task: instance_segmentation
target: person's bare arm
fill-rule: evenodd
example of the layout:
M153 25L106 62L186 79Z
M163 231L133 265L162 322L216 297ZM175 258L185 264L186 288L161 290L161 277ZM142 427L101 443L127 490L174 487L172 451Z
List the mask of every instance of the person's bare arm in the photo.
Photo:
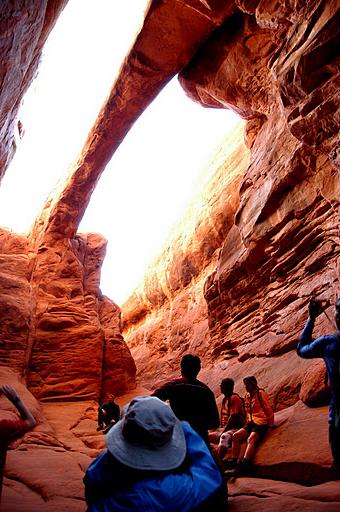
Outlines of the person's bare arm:
M4 385L0 387L0 393L3 393L10 402L15 406L19 413L21 418L26 424L27 428L31 429L36 425L36 421L29 409L25 405L13 387L9 385Z

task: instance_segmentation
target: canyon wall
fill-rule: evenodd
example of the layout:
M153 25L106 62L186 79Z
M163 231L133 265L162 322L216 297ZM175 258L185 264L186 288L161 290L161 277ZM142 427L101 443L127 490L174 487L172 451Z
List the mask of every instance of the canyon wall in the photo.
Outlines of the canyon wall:
M303 483L319 483L332 478L326 432L327 407L309 408L327 403L323 362L298 360L294 348L306 316L306 306L311 295L323 295L333 300L339 293L339 178L337 172L338 95L336 51L339 22L336 1L206 0L155 0L150 2L143 26L68 178L57 195L50 197L28 236L0 230L0 380L14 385L38 419L38 426L11 451L7 460L4 500L6 510L84 510L82 476L88 464L103 446L103 439L95 433L97 400L111 392L122 393L135 385L135 364L121 334L120 309L99 292L100 269L107 242L99 235L77 233L78 225L104 168L134 122L169 80L179 72L181 84L191 98L206 107L231 108L246 120L244 145L242 125L228 137L206 173L203 188L194 199L187 214L149 270L144 282L124 306L124 332L139 370L139 377L151 389L161 380L177 373L179 358L187 351L198 353L204 361L202 376L217 391L222 376L234 376L238 390L244 374L255 373L270 393L275 408L283 415L284 426L271 432L255 458L258 474ZM15 149L16 118L20 102L37 69L41 48L66 0L33 0L1 3L1 29L0 177L4 174ZM253 498L254 490L264 497L259 481L235 490L234 503L247 510L276 510L283 505L306 510L339 510L338 483L310 491L289 487L283 500ZM325 315L319 318L316 333L332 330ZM1 414L14 415L10 404L1 397ZM282 493L282 485L270 483L276 494ZM26 390L23 380L41 403ZM315 447L315 433L321 434Z
M17 372L37 398L44 400L102 399L112 393L121 394L135 386L135 365L121 334L120 323L120 310L116 304L100 293L100 269L105 253L107 241L100 235L76 233L81 218L72 210L73 206L78 210L83 198L74 193L69 208L61 207L63 213L57 227L49 229L52 223L49 207L52 200L48 200L42 213L27 236L16 234L2 229L0 233L0 278L1 284L0 305L0 361L2 366L9 367ZM0 136L0 177L4 174L15 150L17 138L22 129L17 117L19 106L27 89L37 72L43 46L67 0L41 0L25 2L5 2L1 4L1 38L0 51L1 73ZM70 225L74 229L68 233Z
M109 160L134 122L169 80L188 63L201 45L236 9L234 2L210 2L169 0L165 2L150 2L141 31L127 56L79 156L70 167L68 179L48 199L42 212L37 212L36 222L27 238L9 234L3 234L6 240L3 261L4 271L9 289L3 296L7 317L4 329L13 326L11 339L4 330L2 338L2 363L17 369L26 377L29 388L40 398L46 400L96 397L107 394L109 390L120 393L134 386L134 363L120 333L119 310L113 302L102 297L99 288L99 270L104 254L104 243L100 236L77 234L78 227L96 185ZM1 176L5 171L15 148L14 125L20 102L37 68L42 45L59 13L67 2L60 0L42 1L1 5L1 14L7 34L0 58L5 72L3 76L1 132L3 142L1 168ZM12 263L16 260L20 263L18 276ZM15 298L16 291L20 292L20 299ZM14 348L19 357L14 359Z
M35 252L33 234L27 238L1 229L0 238L0 276L2 287L0 315L0 353L1 363L15 370L25 379L30 390L40 399L98 399L111 393L122 394L134 386L135 366L120 331L120 308L100 292L99 285L101 264L105 254L106 240L95 234L77 235L72 239L62 238L46 245L40 244Z
M201 375L217 392L219 380L226 375L234 377L238 387L244 374L254 373L268 390L277 409L293 404L300 398L315 405L328 400L323 381L324 371L322 361L307 362L298 358L294 349L307 316L307 305L311 296L321 295L334 301L339 294L339 176L337 171L338 95L336 86L338 78L335 53L338 13L334 2L282 2L274 8L272 2L237 2L240 9L216 30L180 75L180 82L191 98L205 106L231 108L246 120L245 138L251 153L249 161L242 168L234 185L218 188L217 194L228 194L228 187L232 187L235 200L219 211L218 218L225 226L225 231L208 258L201 261L193 256L193 247L203 244L215 214L202 209L195 217L198 228L190 240L191 229L182 224L146 277L145 282L123 306L124 334L130 346L142 379L152 388L165 376L176 373L179 359L184 352L193 351L201 355L206 369ZM315 335L335 329L323 315L318 321ZM242 143L235 141L235 152L247 152ZM226 159L224 171L229 173L235 163ZM174 282L170 276L182 276L186 275ZM162 274L162 279L151 278Z

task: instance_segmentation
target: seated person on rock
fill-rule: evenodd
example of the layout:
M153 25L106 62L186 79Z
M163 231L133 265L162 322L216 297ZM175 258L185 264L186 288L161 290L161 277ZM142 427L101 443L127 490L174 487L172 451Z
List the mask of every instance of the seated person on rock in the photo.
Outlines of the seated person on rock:
M328 420L329 426L329 441L333 457L335 469L340 470L340 299L337 299L335 305L335 320L337 331L320 337L314 340L312 338L312 334L316 318L319 316L328 305L328 301L321 301L313 299L309 305L309 317L306 323L297 347L297 352L300 357L305 358L322 358L325 362L327 373L331 388L331 397Z
M120 415L120 409L119 405L115 403L114 399L114 395L112 395L109 401L102 404L98 409L98 426L97 431L105 429L107 431L114 424L119 421Z
M235 432L244 426L246 419L244 400L236 393L234 393L234 381L230 378L226 378L221 381L221 391L224 396L221 407L221 434L219 439L218 454L221 459L223 458L232 444L232 437Z
M16 392L14 388L9 385L2 385L0 388L0 394L3 394L14 406L20 415L20 419L10 419L0 416L0 501L1 499L3 473L6 459L7 449L10 442L21 436L35 426L36 422L32 414L22 401L18 394Z
M91 463L84 478L86 500L88 507L87 512L108 512L112 511L131 512L157 511L170 512L221 512L227 510L227 494L219 471L205 443L187 422L180 422L167 404L155 397L137 397L124 409L121 420L112 427L106 435L106 450Z
M181 377L170 381L154 391L153 395L164 401L169 401L171 407L178 419L187 421L191 426L205 441L209 447L208 430L218 428L220 420L218 411L214 395L211 389L205 384L196 378L201 368L201 363L200 359L197 355L185 354L181 361Z
M270 404L267 393L262 389L258 387L256 378L254 376L244 377L243 381L247 392L245 397L246 417L246 425L242 428L234 433L232 439L232 457L228 465L230 469L238 468L242 472L246 473L249 469L251 460L253 458L257 444L264 439L269 427L273 426L274 420L274 414ZM241 442L247 440L246 448L242 460L239 459L241 448Z

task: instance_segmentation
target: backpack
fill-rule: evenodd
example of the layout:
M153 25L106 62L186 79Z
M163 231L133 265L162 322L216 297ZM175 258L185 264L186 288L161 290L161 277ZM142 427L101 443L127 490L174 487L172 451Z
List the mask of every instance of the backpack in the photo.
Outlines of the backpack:
M224 432L231 430L238 429L243 427L245 423L246 415L245 401L243 397L242 397L236 393L232 393L231 397L228 400L228 408L227 406L228 414L228 420L224 428ZM233 395L234 397L234 395L238 396L242 402L243 414L232 414L232 416L230 416L230 400Z
M264 389L258 387L256 390L255 395L257 395L258 400L261 407L264 412L265 412L265 410L262 399L260 391L264 391ZM252 418L251 399L249 403L250 409L250 415L251 421L253 421Z

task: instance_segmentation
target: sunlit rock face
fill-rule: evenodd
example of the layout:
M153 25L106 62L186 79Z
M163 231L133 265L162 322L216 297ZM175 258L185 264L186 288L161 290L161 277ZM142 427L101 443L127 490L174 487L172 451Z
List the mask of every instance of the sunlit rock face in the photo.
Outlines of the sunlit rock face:
M255 456L256 475L317 484L334 477L330 471L331 458L326 436L327 407L309 408L327 403L323 362L298 360L294 347L306 317L305 308L311 295L321 294L334 300L339 285L338 176L336 172L336 70L333 52L337 24L335 1L191 0L152 1L142 29L67 181L59 195L49 200L28 237L0 231L0 342L1 382L13 383L36 415L39 425L9 454L5 478L4 509L19 512L24 500L29 510L84 510L82 476L91 458L103 447L103 438L95 432L97 399L111 392L118 394L135 385L135 365L121 335L119 308L99 291L100 267L105 254L105 241L101 236L77 234L78 225L102 171L134 122L172 76L181 71L180 82L191 98L205 106L234 109L246 122L244 143L242 125L228 137L206 173L203 189L146 276L145 281L124 306L124 332L138 367L140 379L151 389L161 380L177 374L180 357L188 351L201 355L204 367L200 375L217 393L222 376L234 377L237 391L243 393L241 382L245 374L254 374L269 392L282 424L272 431ZM4 172L12 153L14 121L18 105L36 68L40 48L65 1L20 3L2 3L0 7L6 35L2 56L1 150L0 174ZM338 510L340 497L338 483L309 491L292 484L270 483L280 502L258 482L229 488L237 510L272 511L284 506L315 511ZM332 329L325 317L319 318L316 335ZM14 414L3 397L0 410ZM37 403L23 384L23 380L41 403ZM254 488L268 500L254 498ZM145 388L132 393L145 394Z
M183 352L194 351L200 355L209 369L203 375L217 391L221 376L232 375L239 387L244 374L254 373L269 391L277 409L294 404L300 397L309 403L323 403L327 397L318 362L310 363L297 358L294 348L307 316L306 307L311 296L322 295L334 301L339 288L339 176L334 167L334 146L337 133L335 105L337 100L334 89L336 70L334 54L336 11L335 2L284 2L255 2L240 2L238 11L217 29L180 75L180 82L191 98L205 106L232 108L248 121L245 133L251 156L235 184L234 210L221 211L222 216L231 218L219 247L205 265L194 265L195 272L188 266L187 279L169 287L174 270L180 275L184 261L191 261L192 246L199 244L209 229L209 215L203 210L196 223L201 227L188 243L184 224L155 264L158 280L146 277L144 286L124 305L125 333L143 379L152 385L169 371L173 373ZM334 330L324 315L318 321L315 335ZM201 278L203 283L207 311L196 284ZM220 194L226 193L221 185Z
M0 363L17 371L25 378L28 386L36 397L47 400L102 398L111 393L120 394L135 386L135 365L122 337L120 327L120 310L115 303L101 294L99 286L101 265L105 255L106 241L98 234L81 235L76 233L80 218L78 212L72 220L72 205L77 207L84 202L84 197L74 191L68 208L62 205L58 225L49 230L52 220L47 206L27 237L1 230L0 235ZM37 71L42 47L58 16L67 2L63 0L41 0L26 2L2 2L0 8L1 26L0 61L1 65L0 140L0 178L4 173L15 149L15 132L16 117L21 100ZM73 227L68 234L69 225Z
M149 269L144 283L124 305L124 336L129 340L129 344L144 382L150 385L176 371L179 357L185 351L199 352L208 356L211 352L207 305L204 295L204 283L216 266L221 245L233 225L235 213L239 205L239 184L249 163L249 151L243 141L244 122L239 125L226 139L218 154L202 175L204 185L193 200L186 216L174 230L164 251Z
M1 290L0 299L0 334L1 338L0 347L0 359L2 364L9 366L21 373L25 372L26 366L26 362L28 342L28 335L30 328L31 313L32 307L31 300L30 271L30 262L27 238L2 229L0 229L0 286Z
M38 398L45 399L77 398L83 399L105 397L110 393L121 394L134 386L135 366L120 332L120 309L109 299L101 295L99 288L100 270L106 247L106 240L96 234L78 235L72 239L61 239L47 245L42 244L34 251L34 235L27 238L2 230L0 238L0 276L2 284L1 306L1 342L0 349L1 363L14 369L27 378L28 386Z

